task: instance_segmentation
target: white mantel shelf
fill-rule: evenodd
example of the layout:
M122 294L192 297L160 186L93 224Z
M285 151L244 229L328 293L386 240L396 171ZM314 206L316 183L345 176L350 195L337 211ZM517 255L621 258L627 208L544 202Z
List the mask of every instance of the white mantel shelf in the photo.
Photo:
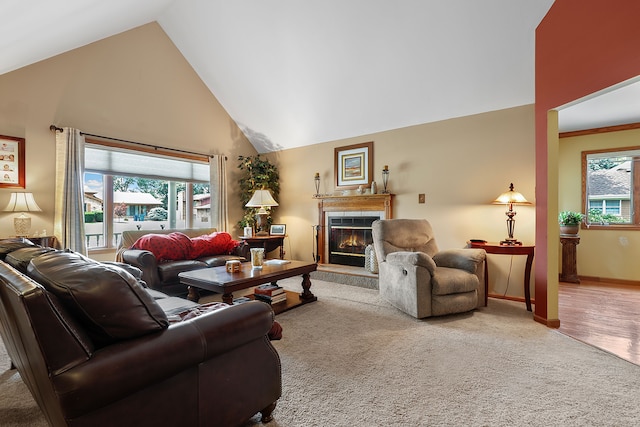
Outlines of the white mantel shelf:
M319 214L318 221L319 228L317 237L318 241L317 251L319 258L319 263L326 263L327 254L325 248L327 238L326 234L327 214L334 212L364 212L369 211L382 213L381 217L385 219L392 219L392 210L393 194L364 194L362 195L327 195L315 196L314 198L318 200L318 210Z

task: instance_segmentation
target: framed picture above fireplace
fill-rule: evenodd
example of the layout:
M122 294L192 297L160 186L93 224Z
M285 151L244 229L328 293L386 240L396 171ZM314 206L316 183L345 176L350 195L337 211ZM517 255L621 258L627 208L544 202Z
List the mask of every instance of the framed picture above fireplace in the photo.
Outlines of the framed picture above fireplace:
M334 166L336 188L343 189L356 189L361 185L365 188L370 188L372 180L373 166L373 142L367 142L353 145L335 148L335 168Z

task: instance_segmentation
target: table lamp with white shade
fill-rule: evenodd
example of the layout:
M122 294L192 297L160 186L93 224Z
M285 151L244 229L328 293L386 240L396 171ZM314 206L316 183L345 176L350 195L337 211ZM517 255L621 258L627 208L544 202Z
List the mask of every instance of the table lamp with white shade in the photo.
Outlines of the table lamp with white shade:
M515 220L514 217L516 213L512 206L517 205L531 205L522 194L514 190L514 186L512 182L509 187L509 190L499 195L492 203L495 204L504 204L508 206L508 210L506 212L508 237L499 243L506 245L520 245L523 244L516 239L514 237Z
M4 209L5 212L20 212L21 214L14 218L15 237L28 237L31 226L31 218L24 213L29 212L42 212L41 208L36 203L32 193L22 192L11 193L10 201Z
M268 213L265 208L266 207L279 206L278 202L276 202L271 193L268 189L263 189L259 190L257 189L249 201L245 206L248 207L260 208L256 214L258 231L255 236L268 236L269 234L266 230Z

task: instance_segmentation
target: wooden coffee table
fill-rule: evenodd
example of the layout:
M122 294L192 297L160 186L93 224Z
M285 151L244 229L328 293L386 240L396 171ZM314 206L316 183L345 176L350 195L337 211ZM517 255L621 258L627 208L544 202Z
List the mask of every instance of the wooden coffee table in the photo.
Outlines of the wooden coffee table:
M311 285L310 273L317 270L317 263L298 261L291 261L285 264L277 265L264 264L262 269L252 269L250 262L242 263L240 272L228 273L225 266L214 267L184 272L178 274L181 283L187 285L189 290L188 299L197 302L200 297L199 289L203 289L223 294L222 301L228 304L233 304L233 292L268 283L276 284L278 280L302 275L302 293L287 291L287 301L273 304L272 308L276 314L307 303L318 300L310 290Z

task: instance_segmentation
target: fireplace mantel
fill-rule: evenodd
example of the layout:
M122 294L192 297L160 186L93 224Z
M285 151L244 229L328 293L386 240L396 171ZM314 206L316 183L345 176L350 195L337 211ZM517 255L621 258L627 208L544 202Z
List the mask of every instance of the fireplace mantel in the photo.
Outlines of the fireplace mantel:
M318 221L317 244L317 254L319 263L326 263L328 259L326 246L327 238L327 216L333 213L348 212L379 212L382 219L392 219L392 208L393 194L366 194L364 195L350 195L346 196L340 195L315 197L318 201L318 208L319 216Z

